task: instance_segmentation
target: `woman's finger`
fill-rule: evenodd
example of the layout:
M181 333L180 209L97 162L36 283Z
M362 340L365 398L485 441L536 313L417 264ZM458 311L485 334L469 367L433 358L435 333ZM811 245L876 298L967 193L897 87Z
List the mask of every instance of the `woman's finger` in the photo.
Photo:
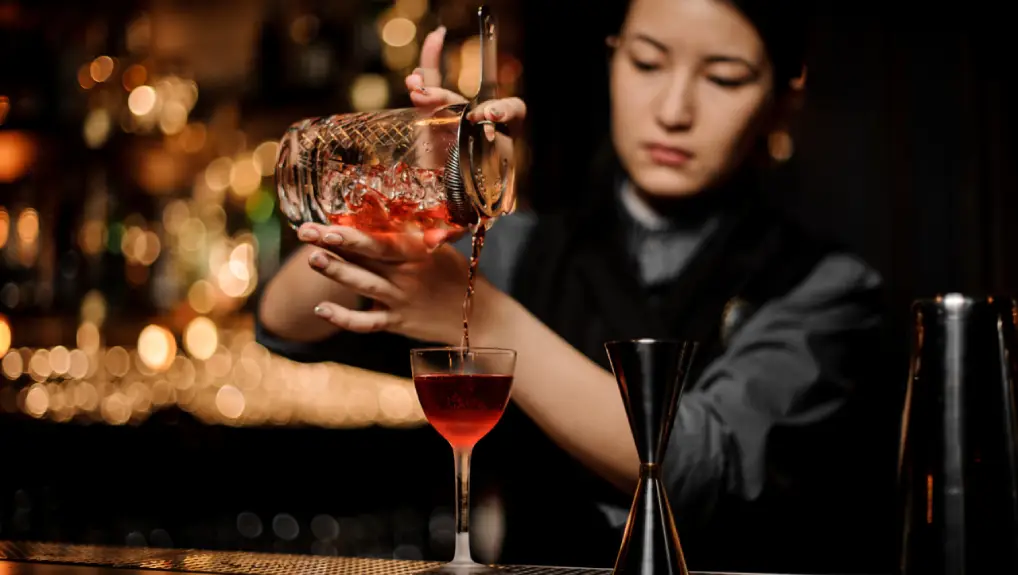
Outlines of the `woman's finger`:
M402 320L399 314L391 310L385 309L374 309L366 311L355 311L330 302L323 302L315 307L315 314L342 329L357 333L370 333L388 330L397 326Z
M405 304L406 296L404 292L386 279L364 268L329 254L323 250L316 250L309 258L310 265L321 274L331 279L352 292L391 307Z
M414 72L422 72L425 87L439 86L441 83L441 77L440 70L441 66L442 50L447 29L443 26L440 27L428 34L422 43L420 58L420 67Z
M429 250L432 250L444 243L454 242L464 235L467 231L466 229L456 230L430 229L423 232L423 238L424 243Z
M414 88L422 83L419 76L412 75L407 77L406 81L411 100L415 106L427 108L468 102L465 98L456 92L439 87L429 87L425 89Z
M418 67L409 75L421 78L421 85L425 92L430 91L441 86L442 80L440 69L436 68L430 68Z
M424 97L426 103L422 103L415 99L415 105L435 105L432 101L438 101L432 91L440 91L442 80L440 69L442 50L446 31L445 27L440 27L427 35L422 44L420 64L406 79L406 85L412 96ZM449 98L449 93L442 94L447 101L438 102L440 104L454 103L454 99Z
M427 255L430 249L420 234L407 233L391 234L369 234L354 228L342 226L330 226L309 223L301 226L298 232L300 239L333 252L343 257L365 258L387 263L397 263L421 259Z
M483 102L469 113L468 117L471 121L476 122L487 120L493 122L510 124L519 123L525 118L527 110L526 105L521 99L514 97Z
M323 238L326 244L340 255L350 254L356 257L363 257L385 263L398 263L422 260L428 256L431 249L425 242L423 234L408 231L388 234L370 234L354 228L334 226Z

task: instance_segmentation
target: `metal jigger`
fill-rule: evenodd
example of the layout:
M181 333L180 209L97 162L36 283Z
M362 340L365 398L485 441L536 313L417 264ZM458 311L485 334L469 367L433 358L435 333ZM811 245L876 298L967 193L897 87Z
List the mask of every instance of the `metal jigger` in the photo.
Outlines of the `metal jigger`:
M665 489L661 479L661 463L665 453L677 407L697 346L694 342L640 339L605 343L605 347L621 393L641 463L639 480L628 518L621 547L613 570L615 574L650 575L688 575L687 569Z

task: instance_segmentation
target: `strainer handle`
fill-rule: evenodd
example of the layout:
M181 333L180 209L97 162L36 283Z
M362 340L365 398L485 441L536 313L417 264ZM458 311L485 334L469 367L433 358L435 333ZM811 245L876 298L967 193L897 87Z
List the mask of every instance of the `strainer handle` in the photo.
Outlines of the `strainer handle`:
M497 40L497 29L495 19L488 7L483 5L478 8L480 58L479 58L480 72L479 76L480 80L478 92L472 104L476 105L498 97Z

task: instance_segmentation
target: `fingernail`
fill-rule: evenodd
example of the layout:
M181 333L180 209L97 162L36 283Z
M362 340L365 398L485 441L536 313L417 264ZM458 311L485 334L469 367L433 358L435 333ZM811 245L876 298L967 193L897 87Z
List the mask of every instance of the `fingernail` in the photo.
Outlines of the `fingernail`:
M416 90L422 94L427 95L428 93L427 89L423 86L419 86Z
M492 118L496 119L503 118L504 112L499 108L493 107L489 109L489 114Z
M303 240L310 241L316 241L319 237L319 233L316 229L312 228L302 228L299 233L299 237Z
M317 252L312 255L311 260L311 264L319 268L325 268L328 264L328 259L323 252Z
M447 28L443 25L444 26L439 26L436 30L436 32L444 36L446 34Z
M327 243L335 245L343 244L343 238L339 235L334 233L330 233L325 235L324 240Z
M325 318L331 317L332 313L331 309L321 305L319 305L314 308L314 312L317 316Z

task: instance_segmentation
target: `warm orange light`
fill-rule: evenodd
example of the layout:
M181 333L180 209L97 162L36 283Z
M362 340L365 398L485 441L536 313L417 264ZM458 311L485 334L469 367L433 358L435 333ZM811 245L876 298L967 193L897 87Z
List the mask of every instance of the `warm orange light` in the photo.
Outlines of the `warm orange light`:
M12 340L12 331L6 317L0 315L0 356L5 355L10 348Z
M0 408L62 423L85 415L115 426L140 422L158 410L175 406L188 411L206 423L244 426L301 424L332 427L362 427L368 425L399 427L421 425L426 422L410 380L330 363L302 364L274 355L254 341L254 334L249 325L240 329L218 326L209 318L199 317L184 331L188 351L206 358L177 355L169 330L156 324L145 327L134 349L119 347L90 351L83 348L23 348L1 355L2 376L12 381L24 377L32 379L21 391L0 385ZM95 328L90 323L88 328L79 331L79 335ZM91 347L98 342L78 341Z
M256 191L261 182L262 175L257 164L252 155L248 154L243 154L235 159L231 166L231 170L229 176L231 189L236 196L240 198L246 198Z
M240 418L244 411L246 406L246 401L243 392L231 385L225 385L217 392L215 401L218 411L225 417L231 420Z
M6 354L0 363L4 376L11 380L16 380L21 377L24 369L24 361L20 353L13 351Z
M480 80L480 43L478 38L474 37L468 39L461 45L459 55L459 73L456 83L459 90L462 94L472 96L478 91Z
M414 40L417 31L414 22L406 18L398 17L388 20L383 26L381 32L381 37L384 43L396 47L405 46Z
M206 360L210 359L215 353L218 345L218 331L216 326L208 317L200 316L190 322L185 330L184 337L184 343L185 347L190 354L197 359Z
M115 377L122 377L127 374L130 367L130 357L127 351L122 347L117 346L109 349L106 353L104 365L108 373Z
M177 349L175 338L171 332L162 326L150 325L144 328L138 337L138 354L144 364L155 371L164 371L169 368L175 357Z
M83 89L87 90L93 87L95 83L91 76L90 69L90 64L84 64L78 69L77 78L79 84Z
M207 136L207 130L203 123L193 123L186 126L180 135L180 143L184 152L189 153L196 153L202 149L205 145Z
M19 131L0 131L0 182L12 182L24 176L34 163L36 156L36 141L29 136Z
M427 13L428 7L428 0L397 0L394 7L395 12L412 20L419 20Z
M279 146L276 141L265 141L258 145L253 152L252 159L257 170L261 176L270 176L274 173Z
M17 233L20 240L23 244L31 244L35 242L39 234L39 216L35 209L27 208L19 215L17 223Z
M144 116L150 113L154 109L157 102L157 93L153 87L146 85L142 85L131 91L128 100L128 106L131 112L137 116Z
M90 64L90 75L93 81L99 83L104 82L109 79L114 69L115 64L112 58L104 55L97 58Z
M101 335L95 323L86 321L79 326L76 335L77 346L86 353L94 353L98 351L101 341Z
M36 383L29 388L25 396L24 403L24 409L26 413L34 417L39 418L45 415L50 405L50 398L46 387L39 383Z
M392 70L399 70L413 66L417 59L419 49L416 43L412 42L402 46L393 46L389 44L384 44L382 53L383 61L388 68Z
M10 229L10 217L7 211L0 205L0 248L3 248L6 244L8 240Z
M65 346L56 346L50 351L49 358L50 366L53 373L58 374L66 374L70 369L70 352Z
M129 92L142 85L144 85L147 79L147 72L145 68L137 63L127 68L124 72L122 78L123 87Z

